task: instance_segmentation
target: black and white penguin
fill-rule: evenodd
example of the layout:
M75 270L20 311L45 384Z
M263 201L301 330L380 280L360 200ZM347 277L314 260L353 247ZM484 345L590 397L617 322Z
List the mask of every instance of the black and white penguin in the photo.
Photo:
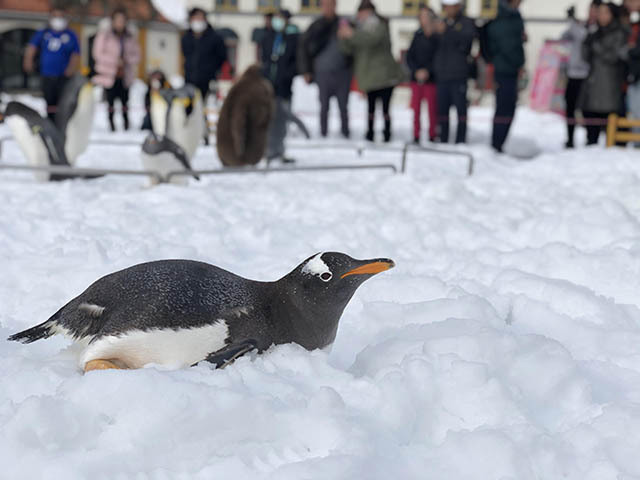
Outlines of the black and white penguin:
M200 91L192 85L188 84L178 89L163 89L152 93L150 111L154 131L157 135L167 137L182 147L186 153L189 160L193 158L198 146L203 138L205 130L204 105Z
M31 166L47 166L51 165L70 166L65 152L63 136L50 119L41 116L38 112L24 104L16 101L12 101L7 104L4 114L5 120L15 139ZM48 173L44 171L39 171L35 173L37 181L60 180L67 177Z
M142 147L142 151L143 165L145 169L159 172L163 178L170 172L184 170L191 173L192 169L189 160L184 149L176 143L165 136L161 137L151 132L147 137ZM175 176L171 178L171 183L183 185L187 184L187 176ZM152 184L157 184L158 180L154 177ZM195 179L199 180L198 175L192 174Z
M81 345L80 366L85 371L112 368L139 368L149 364L157 364L169 368L187 367L206 360L220 366L253 349L263 351L274 345L295 342L310 350L328 346L334 341L341 315L358 287L371 276L394 267L394 262L388 259L356 260L342 253L327 252L317 254L306 260L287 275L275 282L261 282L249 280L209 264L186 260L166 260L140 264L103 277L41 324L12 336L8 339L28 343L57 334L67 335Z
M81 75L75 75L67 81L63 89L56 113L56 125L63 137L66 156L70 164L74 165L76 160L88 147L96 105L94 92L96 88L88 78Z

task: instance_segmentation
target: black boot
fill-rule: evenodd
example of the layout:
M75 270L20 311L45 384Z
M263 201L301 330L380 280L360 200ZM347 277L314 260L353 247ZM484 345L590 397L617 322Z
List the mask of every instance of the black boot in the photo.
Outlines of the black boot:
M385 120L384 118L385 124L383 134L384 142L386 143L390 142L391 138L391 120L389 116L385 116Z
M374 116L370 115L368 119L368 129L365 137L367 141L369 141L373 142L374 140L374 132L373 128L374 126Z
M128 114L127 112L123 112L122 116L123 116L124 129L126 132L129 128L129 119Z
M114 115L113 112L110 112L109 115L108 120L109 118L109 124L111 132L115 132L116 130L114 119Z

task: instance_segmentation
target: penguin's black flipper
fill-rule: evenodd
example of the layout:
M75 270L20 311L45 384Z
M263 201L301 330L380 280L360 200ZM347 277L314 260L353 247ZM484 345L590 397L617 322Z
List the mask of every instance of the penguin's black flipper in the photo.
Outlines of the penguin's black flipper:
M245 354L257 348L257 342L254 340L248 340L243 342L229 345L207 356L206 361L212 363L218 368L223 368Z

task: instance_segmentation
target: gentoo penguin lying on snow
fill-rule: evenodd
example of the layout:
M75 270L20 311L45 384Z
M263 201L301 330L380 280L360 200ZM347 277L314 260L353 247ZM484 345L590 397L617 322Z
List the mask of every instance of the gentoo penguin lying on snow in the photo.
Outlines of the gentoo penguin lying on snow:
M394 267L394 262L388 258L360 261L341 253L318 253L306 260L283 278L274 282L261 282L249 280L209 264L185 260L166 260L140 264L103 277L41 324L12 336L8 339L28 343L60 333L72 338L84 347L79 361L84 371L115 368L139 368L151 363L173 368L190 366L204 360L222 365L254 349L264 351L272 345L294 342L310 350L328 346L334 341L342 312L358 287L371 276Z
M185 151L176 143L171 140L167 137L160 137L154 133L150 133L147 137L142 147L143 157L142 155L144 169L157 171L161 176L165 177L169 172L184 169L188 172L192 171L190 163ZM187 182L187 176L173 176L170 183L185 185ZM158 180L154 177L152 181L153 185L157 184ZM198 175L192 174L195 179L199 180Z

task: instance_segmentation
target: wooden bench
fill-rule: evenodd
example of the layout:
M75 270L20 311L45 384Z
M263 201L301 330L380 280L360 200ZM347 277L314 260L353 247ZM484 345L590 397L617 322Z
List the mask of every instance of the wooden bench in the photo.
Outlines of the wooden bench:
M607 131L607 147L615 146L619 142L640 142L640 133L636 133L631 131L620 131L620 128L640 128L640 119L633 119L626 117L621 117L616 114L610 114L608 118Z

